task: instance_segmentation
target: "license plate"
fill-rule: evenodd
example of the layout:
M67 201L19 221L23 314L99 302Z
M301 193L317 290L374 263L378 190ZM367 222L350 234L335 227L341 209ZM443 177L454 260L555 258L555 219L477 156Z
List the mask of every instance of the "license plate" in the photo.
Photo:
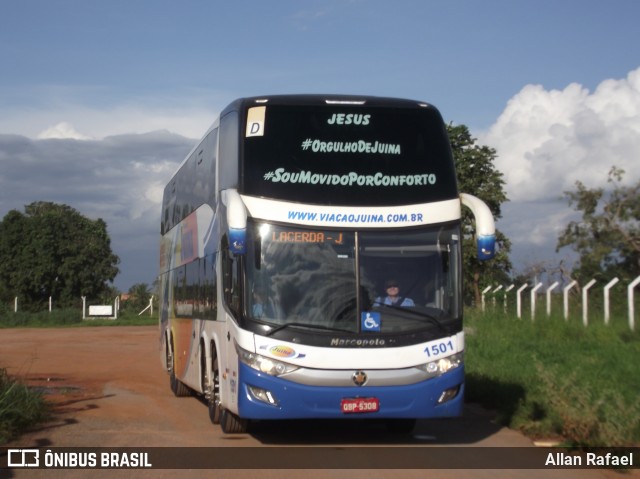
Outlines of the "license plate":
M376 398L346 398L341 400L341 408L342 412L346 414L361 413L366 413L377 412L379 409L379 400Z

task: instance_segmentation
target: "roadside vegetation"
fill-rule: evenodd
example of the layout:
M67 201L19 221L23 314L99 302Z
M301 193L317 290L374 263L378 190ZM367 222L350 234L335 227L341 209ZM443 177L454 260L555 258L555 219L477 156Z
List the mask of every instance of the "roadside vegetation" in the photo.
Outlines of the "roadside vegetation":
M468 309L466 316L465 364L467 376L467 401L479 403L497 413L499 421L504 425L519 430L533 438L557 438L572 446L635 446L640 444L640 376L636 370L640 361L640 333L630 331L624 316L613 317L610 326L595 322L586 327L576 318L567 321L560 315L531 319L519 319L499 313Z
M117 320L100 318L86 319L82 320L82 314L81 310L74 308L48 311L32 312L15 312L6 309L4 310L0 309L0 329L4 328L23 327L81 327L104 326L131 326L158 325L158 318L156 314L152 316L146 313L139 316L136 312L130 311L124 311L119 314Z
M8 375L6 369L0 369L0 445L5 444L10 440L18 436L25 430L47 419L49 412L48 407L41 393L30 388Z

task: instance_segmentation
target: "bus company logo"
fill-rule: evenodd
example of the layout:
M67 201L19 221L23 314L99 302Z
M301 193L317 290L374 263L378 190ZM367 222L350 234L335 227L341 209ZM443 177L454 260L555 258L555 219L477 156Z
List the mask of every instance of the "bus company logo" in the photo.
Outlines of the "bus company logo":
M268 344L260 345L258 349L262 351L266 351L270 354L276 357L283 358L305 358L306 354L302 353L298 353L297 351L290 347L285 345L279 345L269 346Z
M367 382L368 378L367 374L363 371L361 370L357 370L359 371L354 372L352 376L352 380L356 386L362 386Z
M271 354L277 357L284 358L291 358L296 356L296 351L288 346L281 345L272 346L269 350Z

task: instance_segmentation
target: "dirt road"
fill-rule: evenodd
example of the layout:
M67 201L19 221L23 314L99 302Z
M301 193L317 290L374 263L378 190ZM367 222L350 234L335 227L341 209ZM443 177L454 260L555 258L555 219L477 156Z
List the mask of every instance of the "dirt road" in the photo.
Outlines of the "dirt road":
M195 397L177 398L170 391L168 377L161 367L157 327L96 327L63 329L0 329L0 366L43 391L54 406L54 420L19 439L10 447L254 447L316 445L338 448L360 445L382 447L404 445L415 447L444 446L532 447L531 441L514 431L496 426L488 413L472 405L467 407L463 418L454 420L421 421L410 436L391 435L376 424L299 422L258 425L250 434L226 435L210 423L207 407ZM166 470L48 470L0 469L0 477L30 478L83 477L240 477L281 478L283 472L275 470L170 471ZM598 470L482 470L441 469L428 472L429 477L491 477L594 478L611 477L611 473ZM361 470L291 470L285 473L296 477L303 474L309 479L317 477L379 478L396 476L398 472L388 469ZM403 470L404 477L428 477L424 470Z

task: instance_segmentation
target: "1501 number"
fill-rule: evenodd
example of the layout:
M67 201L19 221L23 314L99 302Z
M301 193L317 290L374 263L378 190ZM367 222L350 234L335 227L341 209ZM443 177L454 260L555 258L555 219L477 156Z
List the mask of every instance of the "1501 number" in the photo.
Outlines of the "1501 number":
M449 339L448 341L445 341L428 346L425 350L426 353L429 358L433 358L444 355L450 353L454 351L454 346L453 341Z

